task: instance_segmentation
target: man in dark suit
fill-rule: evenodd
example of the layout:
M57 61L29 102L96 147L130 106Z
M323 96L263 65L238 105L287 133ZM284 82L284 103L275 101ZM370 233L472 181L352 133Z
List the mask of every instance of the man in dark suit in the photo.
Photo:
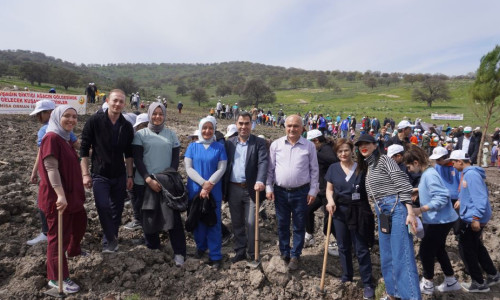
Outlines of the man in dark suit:
M260 192L260 199L265 199L265 185L267 177L268 157L267 149L265 140L256 136L251 134L251 115L247 112L240 112L236 121L236 125L238 130L238 135L230 138L226 141L225 145L228 158L226 172L224 178L224 195L229 204L233 228L234 240L234 249L236 254L232 259L232 263L247 259L247 252L250 257L254 256L255 238L255 201L256 191Z
M477 158L479 150L479 146L480 140L477 140L473 134L472 136L472 128L468 126L464 128L463 132L463 136L459 137L454 149L457 150L462 150L466 152L469 156L470 158L471 164L476 164L477 162Z

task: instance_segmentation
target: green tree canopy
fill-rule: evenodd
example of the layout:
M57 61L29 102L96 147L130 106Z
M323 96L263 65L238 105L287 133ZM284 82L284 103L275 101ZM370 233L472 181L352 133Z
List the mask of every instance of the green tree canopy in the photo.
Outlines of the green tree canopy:
M425 80L422 84L422 88L415 88L412 94L412 100L426 102L428 107L430 108L433 102L438 100L447 101L451 98L448 87L445 81L436 77L432 77Z
M132 78L128 77L120 77L115 80L114 85L115 88L118 88L124 91L126 95L128 95L138 90L138 84Z
M191 96L191 100L194 102L197 102L199 106L201 106L201 102L208 102L208 96L204 88L197 88L192 92Z
M64 87L65 90L68 90L68 87L77 87L79 83L79 76L74 72L70 70L62 68L58 69L56 69L52 72L52 76L54 83L58 84Z
M272 103L276 101L276 97L274 92L260 79L253 79L248 81L245 86L242 92L243 99L242 104L247 105L257 106L261 103Z

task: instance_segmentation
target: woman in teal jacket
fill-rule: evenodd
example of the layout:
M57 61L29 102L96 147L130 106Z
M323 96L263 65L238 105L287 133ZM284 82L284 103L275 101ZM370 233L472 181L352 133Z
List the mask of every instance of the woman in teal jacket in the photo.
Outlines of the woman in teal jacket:
M434 273L434 263L437 258L445 275L445 279L443 283L436 288L440 291L444 292L462 289L460 285L454 276L454 272L445 248L446 244L446 238L458 217L451 203L450 194L441 177L435 169L430 166L426 152L419 147L412 145L404 155L404 162L410 172L421 172L422 174L418 187L420 207L414 209L415 215L421 215L422 217L425 235L420 245L419 254L421 260L423 271L423 276L420 286L421 292L427 294L433 294L434 290L434 285L433 281Z

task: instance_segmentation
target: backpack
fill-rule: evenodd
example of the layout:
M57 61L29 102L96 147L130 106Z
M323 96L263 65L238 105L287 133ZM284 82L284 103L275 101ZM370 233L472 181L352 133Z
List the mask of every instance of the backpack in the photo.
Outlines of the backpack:
M182 212L186 211L188 207L188 197L186 188L182 180L181 176L174 168L168 168L161 173L154 174L153 178L159 182L162 188L161 195L162 193L162 200L166 201L167 206L174 210Z

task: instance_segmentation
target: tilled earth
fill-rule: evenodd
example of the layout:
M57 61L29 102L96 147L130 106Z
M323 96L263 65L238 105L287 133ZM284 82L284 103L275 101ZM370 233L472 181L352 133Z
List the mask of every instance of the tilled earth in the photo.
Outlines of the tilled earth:
M120 250L115 254L101 254L101 230L92 195L87 191L88 229L81 246L89 252L88 256L69 259L70 276L83 288L80 292L69 297L69 299L293 299L362 299L362 287L358 274L354 279L354 283L342 284L340 280L341 269L338 257L329 256L325 283L326 295L320 295L316 290L320 283L324 244L321 225L323 216L320 209L316 214L316 245L304 249L299 270L289 273L279 257L276 223L273 204L264 202L269 219L261 223L261 268L254 269L246 268L246 262L241 262L231 265L230 260L233 254L231 244L223 247L223 268L215 272L205 261L194 259L195 243L188 233L188 257L183 268L176 268L167 234L162 235L163 250L150 250L140 243L142 235L141 231L129 231L122 228L119 234ZM0 127L0 299L47 299L43 293L47 288L45 259L46 243L30 246L25 243L40 232L40 224L36 207L37 186L28 184L32 166L36 155L36 133L39 126L34 119L24 115L1 115ZM500 179L500 170L490 167L487 172L493 210L492 220L484 232L483 239L496 266L500 268ZM185 150L188 143L187 135L195 130L202 113L183 111L182 115L168 108L167 125L176 131ZM462 292L447 294L436 293L427 299L500 299L500 286L495 286L489 293L472 295ZM457 243L453 235L449 235L447 244L454 269L460 280L470 280L458 255ZM378 245L372 248L373 276L379 284L377 291L379 296L383 289L380 268ZM255 132L273 138L283 135L283 130L259 126ZM123 225L132 220L132 209L127 205L122 218ZM223 222L231 227L228 207L223 204ZM437 263L435 284L439 284L444 277ZM80 117L76 133L79 134L88 115ZM223 133L230 121L223 120L218 127ZM415 238L415 250L418 251L419 242ZM95 111L97 107L91 107L88 111Z

